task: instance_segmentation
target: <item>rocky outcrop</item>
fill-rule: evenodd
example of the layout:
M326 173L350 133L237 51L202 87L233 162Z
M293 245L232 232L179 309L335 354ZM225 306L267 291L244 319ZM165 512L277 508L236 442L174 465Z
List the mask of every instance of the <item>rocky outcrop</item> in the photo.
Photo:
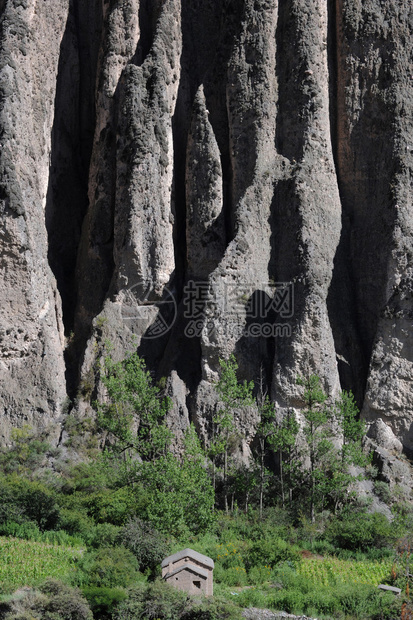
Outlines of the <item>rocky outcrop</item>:
M48 262L47 201L50 172L51 138L60 46L64 31L68 8L66 0L57 0L51 12L44 3L17 0L2 3L0 45L1 138L0 157L1 262L0 371L0 432L3 441L7 440L11 425L26 423L47 426L59 413L66 391L63 355L64 339L60 296Z
M308 0L222 0L58 0L52 13L36 0L5 0L1 1L0 82L2 251L0 403L4 438L11 425L27 421L40 426L59 420L66 392L83 411L97 386L95 365L105 339L111 339L115 357L137 348L175 402L170 422L178 438L191 419L206 435L216 398L213 386L221 358L235 351L242 378L261 380L280 409L304 405L296 376L317 372L331 397L342 388L353 390L369 424L380 418L387 431L377 430L384 439L392 434L408 450L412 449L412 237L411 230L412 82L409 65L412 48L412 10L401 0L392 3ZM256 421L251 412L238 412L247 452Z
M410 120L413 98L413 83L408 61L413 49L412 8L399 1L381 5L373 1L359 6L344 0L338 3L337 21L339 42L338 53L338 166L343 208L348 220L349 237L346 250L351 257L355 302L360 346L369 367L363 409L363 413L368 422L382 417L408 449L413 448L413 437L411 429L413 359L412 354L412 184L411 177L413 128Z

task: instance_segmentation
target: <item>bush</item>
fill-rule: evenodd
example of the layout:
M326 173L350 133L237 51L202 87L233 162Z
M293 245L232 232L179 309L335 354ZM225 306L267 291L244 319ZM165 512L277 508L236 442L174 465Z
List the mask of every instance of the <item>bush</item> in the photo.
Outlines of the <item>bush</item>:
M48 596L48 601L42 607L42 613L41 618L44 620L75 620L92 620L93 616L86 599L84 599L79 590L72 588L56 580L48 580L39 588L42 593Z
M248 582L246 570L241 566L233 566L225 568L217 564L214 573L214 577L217 583L223 583L231 587L235 587L247 585Z
M133 492L128 488L121 488L116 490L107 489L103 491L97 492L90 495L85 498L85 504L89 515L98 523L109 523L120 526L124 525L130 517L134 515L135 509L135 504Z
M95 534L95 525L93 519L88 516L85 510L83 511L78 509L64 508L60 510L58 525L59 529L62 529L66 531L71 535L80 536L88 545Z
M317 586L299 576L294 578L292 574L288 578L289 584L283 584L284 588L268 596L263 603L272 609L282 609L289 613L308 615L312 617L320 615L337 618L377 619L382 618L400 618L400 611L401 601L395 599L394 595L380 593L374 586L360 584L342 584L332 588L324 586ZM244 605L253 600L253 595L245 591L240 598L239 602Z
M192 601L192 607L181 616L180 620L242 620L241 610L232 603L216 597L212 599L207 599L201 602Z
M120 527L109 523L98 523L95 527L91 533L89 541L89 545L94 548L115 546L117 543L121 529Z
M162 560L167 556L169 551L168 544L164 536L148 523L138 518L133 518L123 527L119 534L119 541L128 549L133 553L137 560L141 571L149 570L153 576L159 571Z
M297 549L286 541L278 538L272 539L263 539L255 542L250 549L246 559L246 566L248 570L255 566L263 567L268 566L272 568L276 566L278 563L288 561L294 563L299 562L301 557Z
M206 599L192 599L185 593L177 590L162 581L156 581L146 588L142 585L129 590L128 598L119 604L113 617L117 620L241 620L241 610L233 604L217 597Z
M90 608L87 602L83 597L79 590L70 587L57 580L49 579L38 590L26 589L17 591L9 601L3 604L0 612L3 620L93 620L93 616Z
M371 514L363 513L347 515L340 519L333 520L326 529L325 536L333 545L346 549L367 551L371 547L383 547L391 541L394 536L391 525L384 514L376 512Z
M269 581L272 575L272 572L269 566L265 567L260 566L258 567L252 567L248 574L248 579L251 584L255 585L259 585Z
M119 605L114 615L115 620L178 620L184 612L188 610L187 595L183 592L177 590L162 581L156 581L147 588L141 586L135 587L129 591L129 595L127 599Z
M128 587L133 584L142 580L143 577L139 571L139 565L135 557L130 551L123 547L112 547L110 548L102 548L96 551L92 551L85 553L78 563L79 570L77 580L78 585L83 586L113 588L120 587Z
M29 521L24 523L8 522L0 524L0 535L29 540L39 541L42 534L37 524L33 522Z
M385 482L376 480L374 483L374 492L384 503L389 504L391 503L392 497L389 484Z
M15 428L11 430L12 447L4 448L0 447L0 467L4 473L23 472L32 473L41 463L48 452L53 452L50 444L36 436L32 428L25 424L22 428Z
M42 542L68 546L75 546L83 544L83 540L79 537L70 536L65 530L51 530L43 532L41 531L36 523L29 521L28 522L18 523L13 522L9 523L0 524L0 535L5 536L38 542Z
M94 587L86 587L81 590L88 601L93 613L101 620L104 620L112 618L113 613L117 605L128 597L125 589L116 588Z
M59 511L54 494L44 485L38 482L15 476L11 476L1 479L0 484L0 522L15 522L32 521L36 523L40 530L54 529L57 523L59 516Z

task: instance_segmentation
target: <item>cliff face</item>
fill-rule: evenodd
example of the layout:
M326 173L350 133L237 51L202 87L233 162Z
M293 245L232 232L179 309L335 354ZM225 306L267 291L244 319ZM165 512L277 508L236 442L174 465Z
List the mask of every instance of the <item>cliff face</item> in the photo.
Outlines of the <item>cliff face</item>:
M85 394L94 380L94 364L104 338L110 338L119 357L136 346L166 385L175 402L171 423L178 434L192 419L203 433L214 401L213 385L220 359L235 351L243 377L255 380L261 375L274 400L282 407L301 407L296 375L318 372L331 396L343 388L354 391L368 421L381 417L408 449L413 449L412 376L413 365L412 238L413 76L411 72L413 12L404 1L292 0L54 0L52 12L43 0L3 0L0 4L1 250L0 385L1 431L6 440L11 426L25 421L40 426L61 420L65 395ZM247 441L253 435L254 420L240 420ZM78 407L87 408L84 397Z

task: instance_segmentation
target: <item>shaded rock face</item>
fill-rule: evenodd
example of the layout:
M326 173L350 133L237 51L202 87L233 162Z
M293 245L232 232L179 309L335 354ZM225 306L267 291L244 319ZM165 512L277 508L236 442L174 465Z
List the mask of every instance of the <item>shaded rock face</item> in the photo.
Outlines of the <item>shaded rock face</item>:
M413 448L412 381L413 352L411 171L413 152L413 76L411 70L413 15L406 2L294 0L55 0L52 12L39 0L2 0L0 28L0 206L1 212L0 429L5 440L11 426L26 421L39 426L61 421L66 392L73 399L84 381L96 378L96 362L106 338L112 340L115 357L137 348L175 402L170 422L178 437L191 420L206 434L216 398L213 386L221 358L236 353L242 379L262 379L279 408L303 406L296 376L317 372L332 397L342 388L353 390L369 423L380 418L407 450ZM247 444L254 434L254 416L240 412L238 420Z

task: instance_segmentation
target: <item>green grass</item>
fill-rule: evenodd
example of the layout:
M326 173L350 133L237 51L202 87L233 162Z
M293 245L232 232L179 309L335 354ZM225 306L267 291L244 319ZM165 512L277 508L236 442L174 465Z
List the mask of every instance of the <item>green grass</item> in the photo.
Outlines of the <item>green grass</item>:
M75 560L81 555L82 550L64 546L60 546L18 539L0 537L0 594L8 594L23 586L35 586L42 582L46 577L67 578L75 569Z

